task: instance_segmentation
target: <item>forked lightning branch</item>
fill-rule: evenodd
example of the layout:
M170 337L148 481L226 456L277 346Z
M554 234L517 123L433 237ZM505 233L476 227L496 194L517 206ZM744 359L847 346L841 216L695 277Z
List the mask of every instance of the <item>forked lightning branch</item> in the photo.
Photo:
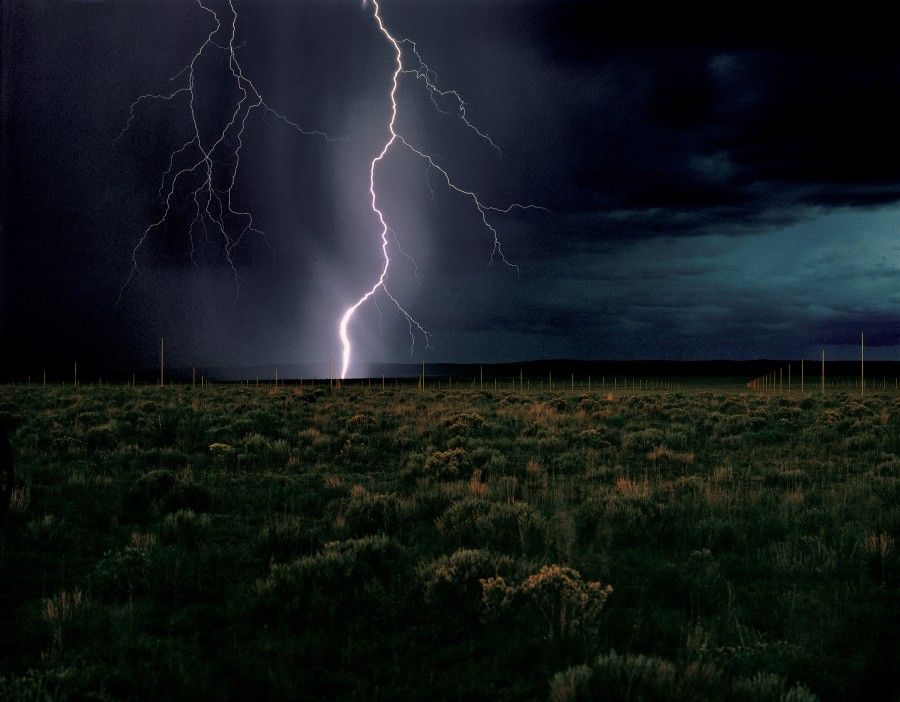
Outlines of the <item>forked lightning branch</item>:
M168 92L142 94L131 104L127 121L117 140L126 134L144 102L184 101L191 137L169 155L167 168L162 173L158 194L161 201L161 215L143 230L132 252L131 265L122 288L123 293L138 268L138 253L150 235L167 224L178 197L186 197L193 216L187 228L192 262L198 230L209 240L210 231L221 240L224 254L234 276L238 296L240 277L231 254L247 234L266 235L255 223L252 213L237 205L236 191L244 131L253 111L265 112L299 132L333 141L324 131L306 129L271 107L241 67L236 42L238 16L232 0L227 0L231 26L224 26L218 14L201 0L194 1L212 19L212 27L187 65L170 80L184 84ZM394 63L389 92L390 111L387 123L387 139L369 166L369 202L377 225L381 257L378 276L359 298L339 316L338 333L341 345L341 379L346 377L353 361L350 327L355 314L364 304L382 294L393 304L408 324L411 355L418 335L423 338L427 348L430 334L391 291L389 283L393 250L415 263L401 248L398 236L377 196L377 177L392 149L404 148L440 175L450 193L469 201L490 239L489 263L499 260L518 274L518 267L507 259L493 218L517 210L546 210L540 206L516 202L502 206L487 204L479 195L459 184L432 154L397 131L399 83L404 76L421 84L436 111L459 119L472 134L500 154L500 148L488 134L469 119L466 103L458 91L439 87L436 74L425 62L415 42L406 38L397 39L385 25L378 0L372 0L374 24L393 50ZM204 139L197 104L196 77L199 63L207 51L221 51L240 97L228 111L221 127L214 130L214 137Z

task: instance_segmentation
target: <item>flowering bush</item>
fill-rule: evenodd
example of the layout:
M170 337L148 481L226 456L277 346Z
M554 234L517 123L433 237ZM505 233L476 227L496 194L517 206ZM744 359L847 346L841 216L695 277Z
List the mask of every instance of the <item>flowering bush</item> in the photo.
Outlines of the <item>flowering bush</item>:
M553 643L581 641L595 634L598 628L601 611L613 588L596 581L586 581L576 569L559 565L548 565L516 584L511 584L502 576L482 579L483 599L488 615L500 617L510 614L543 640Z
M496 555L486 550L474 549L459 549L449 556L442 556L431 562L420 566L418 571L422 584L426 601L430 604L445 608L450 611L476 614L480 612L482 596L482 581L503 574L508 576L514 569L515 563L510 557Z

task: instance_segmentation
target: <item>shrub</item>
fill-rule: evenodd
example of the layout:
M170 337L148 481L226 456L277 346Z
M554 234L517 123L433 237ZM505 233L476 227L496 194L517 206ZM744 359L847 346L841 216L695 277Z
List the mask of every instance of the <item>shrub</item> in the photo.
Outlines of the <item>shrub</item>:
M151 471L140 478L127 494L125 500L125 510L131 517L144 518L156 511L169 512L185 509L196 511L207 511L211 504L211 496L205 488L194 483L186 483L179 481L171 471L165 470Z
M209 516L204 514L198 515L191 510L187 509L167 515L162 524L162 536L165 541L193 548L197 546L209 531L210 521Z
M222 442L214 442L208 445L208 450L215 464L224 467L232 467L236 465L237 461L237 450L229 444Z
M163 500L171 494L178 480L170 470L152 470L141 476L130 491L128 500L136 505L143 506L154 502Z
M508 576L513 572L515 563L511 558L479 549L459 549L449 556L445 555L418 568L418 573L423 589L425 600L445 612L452 612L456 615L475 615L482 610L482 580L503 575Z
M335 517L338 521L342 521L345 528L354 535L360 536L380 532L392 533L398 531L403 521L401 498L393 494L378 494L366 492L360 492L337 502Z
M614 652L597 658L586 672L582 665L575 675L555 675L551 696L561 702L591 701L601 695L604 700L664 701L677 699L678 685L677 669L672 663L659 658L640 655L621 655ZM564 687L560 684L567 680L573 680L576 684L572 687L570 696L563 696Z
M573 702L590 699L590 681L594 671L588 665L578 665L555 674L550 683L550 702Z
M330 542L317 554L300 558L286 564L272 564L268 577L257 584L257 596L261 611L272 617L301 627L310 622L344 625L354 622L361 626L369 626L372 620L382 618L396 607L408 589L410 569L406 552L398 543L384 536L372 536L360 539ZM366 617L357 616L365 611Z
M551 462L552 472L564 475L576 475L583 472L585 463L583 455L580 451L569 450L561 453L553 458Z
M116 434L116 424L111 421L101 424L92 426L86 431L85 436L86 442L88 447L93 450L108 448L114 447L117 439Z
M624 547L657 543L666 534L661 528L661 508L647 497L632 494L631 481L623 489L626 495L612 494L603 499L591 498L579 505L574 514L574 522L579 542L584 545L595 543L602 545Z
M597 449L605 449L611 447L616 438L614 434L602 426L598 427L593 427L583 430L579 436L580 440L587 446Z
M482 468L491 460L493 453L490 449L484 446L478 446L471 451L470 456L471 464L477 468Z
M424 469L426 474L442 480L454 480L468 477L471 469L471 464L464 448L453 448L445 451L437 451L428 456L425 462Z
M340 455L344 464L360 467L370 464L371 452L371 440L358 431L353 431L347 434L340 451Z
M267 557L295 557L308 554L319 549L322 543L320 527L313 522L295 515L276 516L273 521L268 522L262 529L259 536L261 548Z
M436 520L436 527L445 539L460 547L478 548L487 546L506 552L518 552L526 554L536 554L542 551L545 543L544 520L534 508L525 503L495 503L477 498L470 497L454 503Z
M785 691L785 680L778 675L758 673L751 677L731 678L712 664L693 662L678 666L667 660L653 656L620 654L614 651L600 656L589 666L577 666L558 673L551 680L551 701L556 702L586 702L597 699L634 702L679 702L683 700L732 700L736 702L814 702L815 696L800 683Z
M625 434L622 438L622 448L628 451L643 453L649 451L656 445L662 445L665 441L665 437L662 432L654 428L647 428Z
M41 517L35 518L27 522L25 529L25 533L31 543L41 548L61 548L69 546L72 536L71 530L64 519L55 517L51 514L46 514Z
M149 590L150 559L148 551L129 545L123 549L107 551L94 568L89 579L92 591L100 600L119 601L144 594Z
M653 447L647 456L652 463L662 463L672 465L682 465L687 466L693 464L695 457L693 452L689 451L681 452L672 450L663 445Z
M80 661L78 665L59 665L37 669L31 669L21 674L0 674L0 701L18 702L23 700L47 702L61 702L65 700L92 700L96 702L105 702L118 698L105 690L102 684L102 674L97 670L88 668Z
M483 600L489 616L500 617L511 615L534 637L554 644L580 642L593 637L597 632L601 611L613 587L594 581L585 581L579 572L574 569L559 565L549 565L517 584L510 584L502 575L482 580Z
M476 413L470 412L459 412L446 417L442 422L444 427L451 432L456 432L467 433L481 427L484 423L482 416Z

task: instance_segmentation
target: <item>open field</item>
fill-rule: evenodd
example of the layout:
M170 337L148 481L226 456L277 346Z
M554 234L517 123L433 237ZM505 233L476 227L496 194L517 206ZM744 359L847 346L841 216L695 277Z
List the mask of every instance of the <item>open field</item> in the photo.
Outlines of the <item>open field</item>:
M10 427L19 483L0 533L0 699L240 698L725 700L897 699L900 652L900 397L892 393L764 394L741 390L524 392L352 387L283 388L215 386L203 388L0 387L0 416Z

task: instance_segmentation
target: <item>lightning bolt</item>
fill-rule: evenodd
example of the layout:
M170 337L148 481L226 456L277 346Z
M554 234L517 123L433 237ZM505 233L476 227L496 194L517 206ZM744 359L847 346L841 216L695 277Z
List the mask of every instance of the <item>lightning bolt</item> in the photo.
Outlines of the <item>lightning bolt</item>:
M373 0L374 14L378 29L393 48L395 56L395 68L393 72L390 92L391 110L388 126L389 138L370 164L369 181L370 206L382 228L380 232L382 260L380 273L373 285L351 306L346 309L340 319L338 330L342 348L341 379L345 378L352 360L352 347L348 329L355 312L370 299L375 300L375 294L381 290L396 307L408 323L411 340L411 354L414 349L416 333L423 335L427 349L431 335L405 308L390 291L387 284L391 260L389 253L389 233L393 235L396 243L396 233L389 225L383 211L379 208L375 182L376 169L397 143L427 163L428 169L434 169L445 181L449 189L469 199L480 216L482 223L494 240L489 263L498 258L518 274L518 266L508 261L504 254L499 234L489 219L489 214L507 214L514 210L548 210L536 205L513 203L503 208L485 204L476 193L459 186L436 160L436 156L414 145L396 130L398 110L397 91L401 75L409 75L422 83L433 105L439 112L456 116L472 131L500 154L500 149L490 136L469 120L465 102L457 91L441 89L437 84L437 74L424 62L415 42L408 39L397 39L388 30L381 16L379 0ZM448 96L455 102L456 113L445 110L441 106ZM407 66L404 62L404 47L408 48L412 58ZM398 251L405 255L397 242Z
M213 25L187 65L168 80L174 84L185 83L168 92L142 94L131 103L127 120L114 143L125 137L136 117L136 110L146 103L184 101L191 128L190 138L168 156L168 166L162 173L158 195L162 204L161 216L145 228L132 251L130 269L119 293L119 300L138 269L138 253L152 232L167 225L181 182L185 183L185 191L193 205L193 218L188 227L191 260L196 267L194 233L196 227L201 226L208 241L210 227L221 237L224 253L235 280L235 301L239 294L240 278L232 256L234 250L248 233L258 234L272 251L267 236L255 223L253 214L237 207L235 197L244 134L250 114L257 110L303 135L319 137L329 142L336 141L323 131L305 129L269 105L255 85L244 73L236 51L243 45L235 45L238 15L232 0L227 0L231 27L224 26L218 14L201 0L195 0L197 6L209 16ZM237 93L223 126L204 141L196 106L197 98L196 80L198 63L207 51L218 51L222 53Z

